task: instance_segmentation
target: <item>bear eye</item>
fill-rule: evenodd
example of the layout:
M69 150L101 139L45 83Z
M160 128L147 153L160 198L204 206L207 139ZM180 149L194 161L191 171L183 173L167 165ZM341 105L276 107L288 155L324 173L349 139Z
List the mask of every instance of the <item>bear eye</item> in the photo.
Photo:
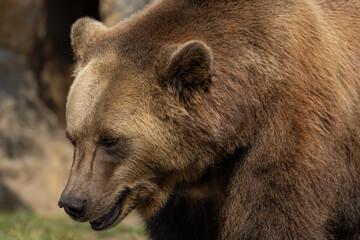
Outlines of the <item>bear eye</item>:
M101 139L99 142L100 145L104 147L109 148L114 146L118 143L119 139L117 138L103 138L105 139Z
M74 147L76 146L76 143L74 139L73 141L73 139L69 133L69 132L66 131L66 138L71 142Z
M119 133L115 133L110 134L106 134L98 136L97 146L107 153L108 154L119 160L122 159L127 159L130 154L131 150L129 137Z

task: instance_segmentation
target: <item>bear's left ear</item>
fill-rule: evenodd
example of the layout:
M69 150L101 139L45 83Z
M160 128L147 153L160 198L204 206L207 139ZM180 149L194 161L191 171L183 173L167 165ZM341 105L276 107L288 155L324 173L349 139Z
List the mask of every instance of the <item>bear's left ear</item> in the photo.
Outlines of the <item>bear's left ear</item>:
M213 57L211 49L202 41L193 40L179 46L173 47L164 51L161 55L156 65L156 70L161 86L171 91L179 100L186 101L191 99L198 91L206 92L210 86L211 82L211 74Z

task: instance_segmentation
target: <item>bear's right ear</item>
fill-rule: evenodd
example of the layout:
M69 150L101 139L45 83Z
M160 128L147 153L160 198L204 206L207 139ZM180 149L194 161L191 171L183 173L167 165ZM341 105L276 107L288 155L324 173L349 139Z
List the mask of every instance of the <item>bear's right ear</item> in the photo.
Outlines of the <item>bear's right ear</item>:
M106 26L102 23L98 21L88 17L78 19L72 26L71 31L71 43L74 53L77 58L81 58L85 49L86 49L87 44L94 38L96 34L106 29Z

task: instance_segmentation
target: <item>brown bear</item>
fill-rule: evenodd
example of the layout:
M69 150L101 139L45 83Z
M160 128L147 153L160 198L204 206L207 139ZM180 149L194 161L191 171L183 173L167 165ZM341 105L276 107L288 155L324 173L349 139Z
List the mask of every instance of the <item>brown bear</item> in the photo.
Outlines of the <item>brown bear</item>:
M111 28L89 18L81 18L72 27L71 39L77 62L74 82L68 95L67 110L67 135L75 147L73 164L68 183L58 203L74 219L82 222L89 221L94 230L103 230L113 227L135 208L145 221L147 231L151 239L220 239L224 240L249 239L360 239L360 0L256 0L252 1L230 0L159 0L141 12Z

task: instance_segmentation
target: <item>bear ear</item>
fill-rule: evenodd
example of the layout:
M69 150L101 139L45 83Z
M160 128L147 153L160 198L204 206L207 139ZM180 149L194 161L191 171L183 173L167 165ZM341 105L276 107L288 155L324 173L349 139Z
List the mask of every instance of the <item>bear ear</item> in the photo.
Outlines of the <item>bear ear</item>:
M160 85L174 93L177 98L184 101L191 100L196 93L199 93L199 91L206 92L210 86L211 82L211 77L212 61L213 61L211 49L202 41L192 40L178 46L171 47L162 53L156 65L156 71L159 77Z
M78 19L72 26L71 31L71 43L74 53L76 57L81 58L86 47L90 40L94 38L96 34L106 29L106 26L102 23L98 21L88 17Z

